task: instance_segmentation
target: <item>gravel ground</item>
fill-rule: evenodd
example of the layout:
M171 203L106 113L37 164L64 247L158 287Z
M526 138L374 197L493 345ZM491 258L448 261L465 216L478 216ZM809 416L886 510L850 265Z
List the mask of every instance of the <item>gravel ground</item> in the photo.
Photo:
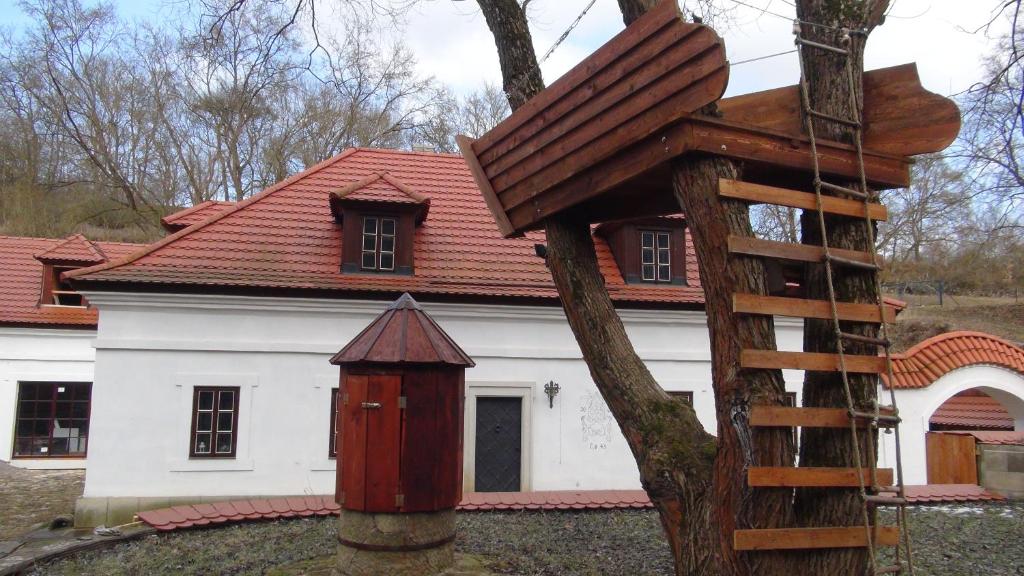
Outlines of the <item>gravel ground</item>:
M27 531L35 525L44 522L48 522L58 516L73 516L75 500L82 494L84 479L84 470L58 471L26 470L14 467L4 462L0 462L0 540L11 538Z
M654 511L616 511L612 512L503 512L467 513L459 515L458 551L483 556L495 573L525 576L672 576L671 559ZM153 536L104 551L84 553L39 568L34 574L75 576L96 575L225 574L262 574L270 567L333 553L335 518L311 519L255 523ZM1019 576L1024 575L1024 502L1020 503L913 508L909 510L918 576Z

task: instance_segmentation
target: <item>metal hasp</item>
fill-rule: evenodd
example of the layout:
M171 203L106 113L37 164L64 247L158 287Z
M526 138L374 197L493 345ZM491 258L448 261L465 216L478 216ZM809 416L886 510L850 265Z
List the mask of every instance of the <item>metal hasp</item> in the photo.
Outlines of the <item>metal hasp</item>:
M338 411L336 496L341 507L337 572L345 576L394 575L427 575L440 573L454 562L455 508L462 498L462 462L465 370L475 364L409 294L404 294L330 360L341 367L339 392L348 399Z
M594 222L679 212L671 187L669 161L681 155L701 153L719 155L743 161L745 181L778 186L809 179L816 162L803 127L798 87L793 86L720 100L728 82L729 66L721 38L708 26L685 22L675 0L666 0L644 15L476 141L460 135L458 143L469 168L502 234L509 238L541 227L544 220L553 214L568 213ZM959 133L960 115L953 101L922 89L914 64L868 72L864 77L863 165L868 183L874 190L908 186L911 156L941 150ZM860 164L856 148L848 144L818 139L816 160L821 173L838 181L857 180ZM701 115L702 107L717 102L718 115Z

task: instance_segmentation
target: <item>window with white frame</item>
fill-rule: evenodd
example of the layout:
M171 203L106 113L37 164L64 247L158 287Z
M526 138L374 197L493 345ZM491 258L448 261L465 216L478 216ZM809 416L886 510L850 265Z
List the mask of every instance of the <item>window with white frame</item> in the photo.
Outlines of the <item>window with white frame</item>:
M371 216L363 217L361 261L360 265L362 270L390 272L395 271L396 222L394 218Z
M236 452L238 419L239 387L196 387L194 391L190 453L190 457L198 458L207 457L234 457Z
M671 232L665 231L641 230L640 234L641 246L641 279L646 282L671 282L671 251L670 244Z

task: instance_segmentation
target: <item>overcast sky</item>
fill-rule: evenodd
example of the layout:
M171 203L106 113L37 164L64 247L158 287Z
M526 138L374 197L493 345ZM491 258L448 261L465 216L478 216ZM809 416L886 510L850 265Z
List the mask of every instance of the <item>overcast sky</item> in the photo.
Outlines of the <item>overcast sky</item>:
M959 92L981 79L981 60L992 44L992 37L1005 32L1009 26L1001 20L988 36L969 33L989 20L998 0L895 0L889 20L872 34L867 49L867 69L872 69L916 61L926 88L945 95ZM500 73L492 37L474 1L442 0L422 0L407 16L407 24L399 36L416 56L423 75L430 75L460 92L476 89L485 82L500 84ZM796 14L790 0L741 0L787 18L783 18L737 4L735 0L714 0L719 6L730 9L729 21L718 24L719 33L725 38L728 58L735 62L792 49L791 19ZM546 83L550 83L624 28L615 0L598 0L578 26L542 66ZM798 75L795 54L734 66L727 94L732 95L795 83ZM543 55L590 0L533 0L530 5L531 27L538 56ZM159 21L175 10L168 0L116 0L122 15ZM25 24L16 7L16 0L0 0L0 22L15 27ZM340 0L318 0L320 6L327 6Z

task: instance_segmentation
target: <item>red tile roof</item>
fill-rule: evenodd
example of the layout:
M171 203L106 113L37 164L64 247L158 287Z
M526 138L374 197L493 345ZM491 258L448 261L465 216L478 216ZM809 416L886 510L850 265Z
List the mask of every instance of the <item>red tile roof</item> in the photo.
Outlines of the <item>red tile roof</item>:
M985 428L989 429L1014 430L1014 420L1003 405L996 400L986 395L957 395L950 398L945 402L934 412L929 421L932 425L953 426L963 429Z
M171 232L176 232L197 223L201 222L234 206L235 202L208 200L193 206L182 210L161 218L161 222L165 229Z
M337 515L341 509L332 496L303 496L265 499L253 499L207 504L182 505L156 510L138 512L138 519L161 531L249 520ZM461 511L528 510L576 510L645 509L653 506L644 490L585 490L581 491L498 492L471 492L466 494L457 509ZM1002 496L991 493L976 485L949 484L943 485L905 486L909 502L918 504L997 500L1004 500Z
M110 242L91 242L77 234L66 239L54 239L0 236L0 325L11 326L60 326L93 327L97 324L96 309L88 308L39 306L42 288L43 264L38 258L46 258L57 262L79 259L75 262L85 265L92 261L84 259L102 257L101 263L108 258L118 258L138 249L142 245Z
M503 240L461 156L454 155L357 148L350 149L225 210L202 223L176 233L127 258L69 275L86 281L263 289L267 288L370 292L396 295L404 291L416 294L557 299L557 295L543 261L534 255L533 244L543 241L543 233L532 233L521 239ZM416 231L414 249L415 275L340 274L341 231L329 208L330 193L384 171L395 180L430 199L432 213ZM625 285L604 239L595 238L598 258L611 295L616 301L670 304L698 304L703 302L692 244L687 238L687 286Z
M932 337L914 346L904 353L893 355L894 388L920 388L927 387L943 375L962 367L979 364L995 365L1024 374L1024 349L998 337L980 332L954 331Z

